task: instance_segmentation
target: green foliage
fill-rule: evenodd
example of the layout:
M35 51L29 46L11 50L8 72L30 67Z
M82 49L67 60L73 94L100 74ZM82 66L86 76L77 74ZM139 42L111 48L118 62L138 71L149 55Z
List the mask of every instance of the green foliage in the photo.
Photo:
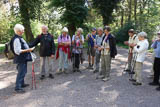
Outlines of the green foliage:
M87 17L88 12L88 8L85 5L85 0L52 0L50 6L49 6L50 8L55 7L59 9L60 13L62 13L61 17L60 18L60 22L63 24L68 26L70 34L73 35L77 27L83 26L82 25L86 19Z
M135 27L132 22L128 22L130 23L126 23L122 28L116 29L113 31L113 33L116 37L117 42L123 44L124 41L128 41L129 36L128 33L129 28L130 29L134 29Z
M101 16L102 14L103 20L103 25L107 25L111 23L112 23L112 22L114 18L112 15L112 14L114 10L115 8L116 10L117 5L120 0L91 0L93 1L93 5L95 9L97 9L98 12Z

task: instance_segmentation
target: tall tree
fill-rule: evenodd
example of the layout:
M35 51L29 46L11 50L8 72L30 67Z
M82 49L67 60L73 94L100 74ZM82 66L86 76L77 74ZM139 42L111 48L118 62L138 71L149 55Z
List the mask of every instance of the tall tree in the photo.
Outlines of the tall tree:
M60 19L60 22L66 25L67 25L67 26L69 30L69 34L72 35L75 33L76 29L76 27L80 27L84 22L86 18L88 13L88 9L85 5L86 1L84 0L51 0L51 3L49 7L51 8L54 7L59 8L61 13L62 13L62 15Z
M25 29L25 33L26 39L28 42L32 41L34 37L33 36L32 29L31 31L31 27L30 23L31 24L30 20L33 19L38 18L38 15L40 15L40 11L41 5L43 0L18 0L19 6L19 11L21 15L21 19L23 26L24 24Z
M92 0L93 2L93 7L97 9L99 14L101 14L103 18L103 23L104 25L108 25L108 24L112 23L113 18L112 14L114 9L116 8L118 3L119 3L120 0Z

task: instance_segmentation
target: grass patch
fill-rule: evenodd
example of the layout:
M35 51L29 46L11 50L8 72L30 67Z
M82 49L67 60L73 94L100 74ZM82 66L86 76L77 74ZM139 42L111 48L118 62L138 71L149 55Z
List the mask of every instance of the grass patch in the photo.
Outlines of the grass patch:
M0 46L0 54L3 53L5 47L4 46Z

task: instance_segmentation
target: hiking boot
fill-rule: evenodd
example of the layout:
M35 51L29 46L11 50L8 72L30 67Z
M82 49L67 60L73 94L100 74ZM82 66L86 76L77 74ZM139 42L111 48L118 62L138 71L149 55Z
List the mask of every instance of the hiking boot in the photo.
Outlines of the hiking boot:
M110 78L108 77L106 77L101 80L105 82L110 80Z
M67 72L67 68L65 68L61 71L65 74L69 74Z
M20 87L24 88L29 86L29 84L24 84Z
M142 83L136 82L132 84L137 86L139 85L142 85Z
M16 93L21 94L25 93L25 90L21 89L15 89Z
M160 86L155 89L158 91L160 91Z
M93 73L97 73L98 71L99 70L94 70Z
M103 79L105 77L102 75L100 75L95 78L97 79Z
M41 75L40 79L42 80L45 79L45 75Z
M81 73L82 72L78 69L77 68L77 72Z
M129 79L129 81L133 82L137 82L136 81L135 79Z
M160 84L158 83L152 82L150 83L149 84L149 85L154 86L158 86Z
M54 76L51 74L50 73L48 77L51 79L54 79Z
M63 74L62 69L58 69L56 72L56 74L62 74L62 72Z

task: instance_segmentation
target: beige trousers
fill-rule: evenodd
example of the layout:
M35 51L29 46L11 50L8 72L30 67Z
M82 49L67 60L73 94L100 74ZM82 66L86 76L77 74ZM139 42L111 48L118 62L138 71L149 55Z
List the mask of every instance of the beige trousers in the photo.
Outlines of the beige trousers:
M143 66L143 63L141 62L136 62L134 70L135 74L134 73L133 79L137 80L136 81L136 82L141 83L142 81L141 74Z

